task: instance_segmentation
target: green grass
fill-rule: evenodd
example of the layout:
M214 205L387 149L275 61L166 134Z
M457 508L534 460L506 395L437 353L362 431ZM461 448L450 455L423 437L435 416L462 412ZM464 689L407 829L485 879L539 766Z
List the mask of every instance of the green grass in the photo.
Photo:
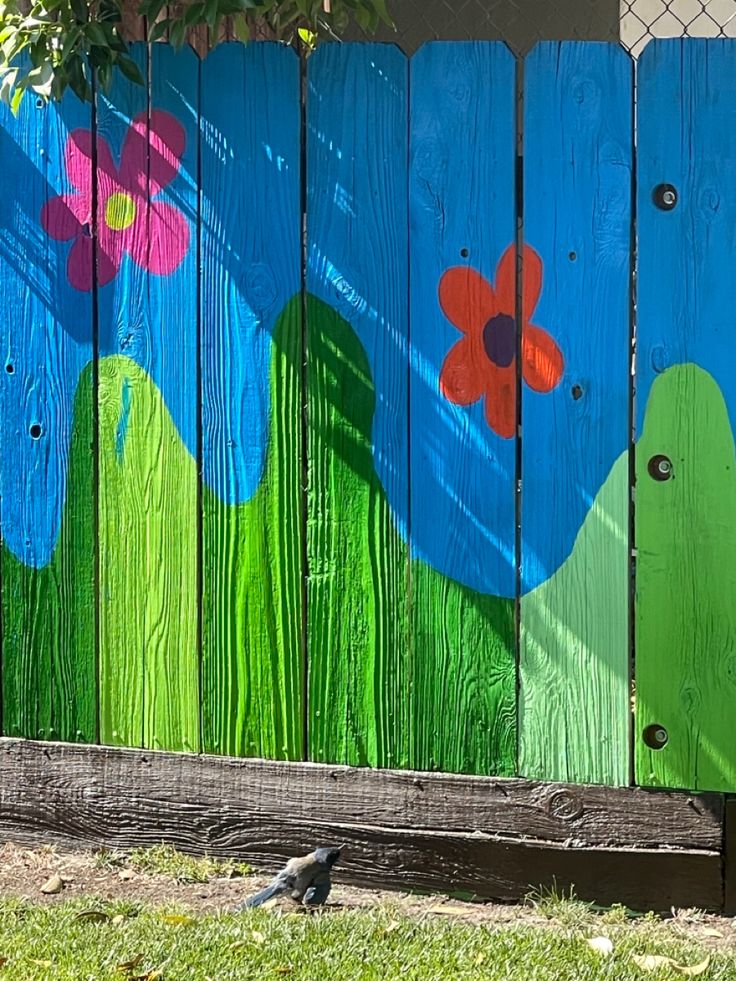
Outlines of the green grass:
M153 875L160 875L184 883L204 883L216 878L245 876L253 872L252 867L245 863L218 860L208 857L200 858L183 854L170 845L162 844L157 846L134 849L130 854L127 861L122 863L137 871ZM112 858L107 864L121 864ZM100 863L104 865L104 858L100 858ZM110 857L116 853L108 853Z
M0 978L27 981L62 979L155 978L157 969L163 981L179 979L261 979L287 977L295 981L392 979L432 981L485 978L512 981L596 981L600 979L661 979L680 977L669 969L645 975L632 959L633 954L665 954L686 965L701 962L708 952L704 943L680 938L663 922L610 924L603 929L602 917L583 913L576 928L519 925L477 926L444 917L408 917L396 906L382 905L368 909L334 909L311 915L297 912L281 915L274 910L225 915L189 916L174 908L76 901L41 907L21 901L0 901L0 956L5 959ZM736 953L714 953L704 979L727 979L736 977ZM615 943L614 955L604 959L587 945L586 938L604 932ZM79 912L92 908L98 911L97 918L79 919ZM130 970L117 968L128 961Z

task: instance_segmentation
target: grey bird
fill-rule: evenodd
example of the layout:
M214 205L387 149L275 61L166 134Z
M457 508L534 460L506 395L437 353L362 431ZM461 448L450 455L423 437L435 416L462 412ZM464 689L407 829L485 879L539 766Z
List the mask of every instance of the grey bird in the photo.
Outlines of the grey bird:
M340 858L344 845L340 847L321 847L304 857L292 858L267 887L247 899L237 910L254 908L262 905L270 899L289 893L291 899L310 907L323 905L328 898L331 888L331 870Z

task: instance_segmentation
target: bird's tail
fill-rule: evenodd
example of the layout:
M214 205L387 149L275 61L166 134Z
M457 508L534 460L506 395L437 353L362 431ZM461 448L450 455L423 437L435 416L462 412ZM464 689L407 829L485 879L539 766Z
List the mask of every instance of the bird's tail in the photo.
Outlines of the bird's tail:
M236 908L237 911L259 907L270 899L280 895L285 891L282 883L272 883L271 884L249 898Z

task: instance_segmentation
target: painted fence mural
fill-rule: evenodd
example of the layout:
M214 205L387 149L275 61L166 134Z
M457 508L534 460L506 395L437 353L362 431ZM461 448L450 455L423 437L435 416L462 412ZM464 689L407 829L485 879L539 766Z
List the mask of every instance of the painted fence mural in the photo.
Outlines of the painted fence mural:
M227 754L580 781L736 790L734 607L736 568L733 344L736 135L735 41L654 41L640 57L635 175L632 61L615 45L573 42L540 44L523 63L523 168L517 167L518 64L502 43L434 43L409 60L392 45L327 45L309 59L304 84L294 52L275 44L223 45L204 60L157 45L136 51L149 90L121 80L91 109L69 96L60 107L25 99L19 117L0 113L0 339L0 491L2 495L2 731L8 735ZM631 641L631 513L637 545L634 660ZM637 268L637 371L632 380L632 273Z

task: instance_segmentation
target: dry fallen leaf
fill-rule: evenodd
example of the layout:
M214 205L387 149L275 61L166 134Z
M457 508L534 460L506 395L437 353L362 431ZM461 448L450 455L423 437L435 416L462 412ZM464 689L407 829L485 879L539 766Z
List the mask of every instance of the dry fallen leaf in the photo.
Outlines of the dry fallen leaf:
M48 968L52 967L52 960L35 959L31 958L30 957L29 962L44 968Z
M607 936L595 936L597 937L587 939L588 945L599 954L605 957L609 956L613 953L614 949L612 941Z
M142 974L136 975L131 975L127 981L155 981L163 977L163 971L160 969L153 969Z
M239 940L232 943L229 948L232 952L233 951L241 949L247 945L247 942L244 940Z
M135 878L135 872L131 869L122 869L119 873L119 878L124 881L127 881Z
M8 958L3 956L0 956L0 967L2 967L6 964L8 963Z
M721 938L724 936L723 932L717 929L713 928L703 928L702 932L704 936L716 938Z
M57 874L53 874L40 888L40 892L44 894L56 894L62 891L64 887L63 879Z
M251 935L253 940L254 941L259 944L263 944L266 940L266 936L262 932L253 930Z
M262 904L261 909L271 909L276 906L278 902L278 898L273 898L268 900Z
M703 961L696 965L690 966L684 966L676 965L675 969L685 976L692 977L699 976L705 973L708 969L710 965L710 956L707 956Z
M78 913L74 918L75 921L83 921L99 923L108 921L111 919L108 913L101 910L91 909Z
M174 914L164 915L161 918L163 922L173 925L179 925L186 926L194 924L197 922L194 917L186 915Z
M486 955L483 953L479 953L475 959L474 966L481 966L486 959Z
M118 914L113 916L111 921L113 925L118 926L125 922L126 918L123 914Z
M139 953L127 961L121 962L116 966L116 970L121 973L130 973L136 969L142 962L144 958L143 953Z
M689 977L695 977L703 974L708 968L710 964L710 956L706 957L704 961L696 965L688 966L679 964L673 959L669 957L661 955L633 955L632 959L637 966L641 969L648 972L656 971L664 967L668 967L672 970Z
M466 908L457 906L447 905L437 905L429 908L428 912L438 914L454 916L462 916L467 915L468 911Z

